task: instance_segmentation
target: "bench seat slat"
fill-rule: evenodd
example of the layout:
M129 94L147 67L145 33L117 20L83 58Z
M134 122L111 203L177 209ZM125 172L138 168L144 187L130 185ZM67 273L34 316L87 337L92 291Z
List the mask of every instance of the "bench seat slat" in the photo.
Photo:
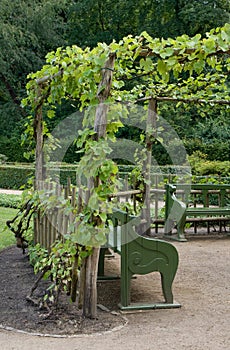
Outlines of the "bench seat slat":
M230 215L230 207L219 208L209 207L190 207L186 209L186 213L189 215L197 216L202 215L211 215L209 216L218 215L222 215L227 216L225 215Z

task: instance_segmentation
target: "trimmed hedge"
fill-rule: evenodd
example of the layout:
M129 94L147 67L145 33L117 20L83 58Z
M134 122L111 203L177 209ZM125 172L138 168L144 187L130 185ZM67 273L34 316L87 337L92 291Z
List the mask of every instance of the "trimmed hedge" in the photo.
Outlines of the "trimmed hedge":
M201 151L197 151L192 154L192 155L188 157L191 165L192 171L193 174L199 176L206 176L213 175L223 177L230 177L230 161L211 161L207 159L207 155L200 152Z
M21 189L22 187L26 187L28 180L34 178L35 174L35 170L33 165L23 164L22 165L18 164L15 165L11 164L2 164L0 167L0 188L9 189ZM76 165L61 165L60 168L51 165L47 169L47 173L54 181L57 177L60 178L60 183L64 185L67 183L67 179L70 178L72 184L76 184Z
M9 189L19 189L23 186L25 186L28 180L33 176L34 176L34 168L31 166L21 165L14 165L2 164L4 165L0 165L0 188Z
M35 170L33 164L0 164L0 188L9 189L20 189L24 186L26 187L28 180L34 178ZM211 162L200 156L199 152L189 157L189 160L192 168L193 182L195 177L203 176L205 177L213 175L219 179L223 177L230 178L230 162L217 162L219 161ZM56 164L50 164L47 168L47 174L52 180L56 180L58 177L59 182L63 185L67 184L67 180L70 179L72 184L76 185L76 172L77 164L62 164L59 166ZM189 169L188 167L168 165L170 166L152 166L152 176L158 175L163 178L168 182L166 179L173 182L178 180L178 177L190 177ZM130 174L134 167L133 165L119 165L120 177L124 177L129 174Z

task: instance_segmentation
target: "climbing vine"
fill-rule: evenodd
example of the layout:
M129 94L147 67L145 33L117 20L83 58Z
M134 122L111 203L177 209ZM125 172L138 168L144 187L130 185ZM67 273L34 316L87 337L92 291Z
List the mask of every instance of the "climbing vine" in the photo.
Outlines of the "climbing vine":
M28 97L22 101L23 106L30 106L32 114L27 121L27 137L33 137L36 132L37 122L36 116L43 111L47 118L53 118L58 104L68 100L84 112L83 129L76 137L78 147L82 149L82 157L78 167L77 175L80 180L79 185L80 199L73 208L66 201L62 204L63 209L73 214L74 220L69 228L69 235L64 243L56 242L49 253L44 251L35 263L35 272L44 271L43 278L52 276L55 281L59 281L51 289L67 286L73 277L72 273L78 271L82 265L84 259L92 253L93 249L99 247L105 243L108 231L107 222L107 214L112 212L112 203L107 200L119 187L117 179L118 166L109 157L111 150L110 143L114 142L116 133L123 125L121 119L128 115L127 107L128 103L143 103L146 108L149 99L164 100L175 100L179 103L185 101L205 103L225 103L227 109L230 103L229 92L230 50L230 25L226 24L223 28L215 28L203 38L198 34L190 39L186 34L176 38L162 39L150 37L145 31L138 37L127 36L119 42L114 41L109 45L100 42L94 49L75 47L58 48L55 52L48 53L46 57L46 63L40 71L29 74L27 87ZM58 205L57 197L39 193L39 208L53 207ZM100 118L103 114L105 125L105 131L99 135L97 127L95 115L99 113L100 107ZM43 118L41 120L43 133L47 138L51 138ZM38 251L43 247L37 246Z

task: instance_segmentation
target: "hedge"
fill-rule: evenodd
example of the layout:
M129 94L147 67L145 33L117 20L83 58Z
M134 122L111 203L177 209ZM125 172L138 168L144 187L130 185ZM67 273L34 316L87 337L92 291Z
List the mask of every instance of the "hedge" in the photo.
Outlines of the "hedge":
M0 165L0 188L9 189L19 189L26 185L27 181L33 176L34 176L34 168L31 166L19 166L3 164L4 165Z
M5 207L19 209L21 204L21 197L20 195L8 194L0 193L0 207Z
M0 167L0 188L9 189L20 189L27 186L28 180L33 179L35 174L35 170L33 164L28 165L26 164L19 164L15 165L11 164L2 164ZM70 178L72 184L76 184L76 165L67 166L69 165L62 165L60 168L51 166L46 170L53 181L56 177L60 178L60 183L64 185L67 183L67 179Z
M27 186L28 180L34 178L35 170L33 164L2 164L0 167L0 188L9 189L20 189ZM230 162L211 162L204 159L199 159L199 157L190 156L193 177L193 182L197 182L194 179L198 176L208 176L213 175L220 180L223 177L229 178L230 174ZM62 164L59 166L56 164L50 164L47 168L47 175L53 180L58 179L62 185L66 184L68 179L70 178L72 184L76 185L76 172L77 164L70 165L68 164ZM166 181L175 181L179 178L184 178L187 176L189 181L190 177L190 173L188 167L168 165L170 166L156 166L152 167L152 172L153 178L156 174ZM120 177L130 174L134 166L132 165L119 165Z

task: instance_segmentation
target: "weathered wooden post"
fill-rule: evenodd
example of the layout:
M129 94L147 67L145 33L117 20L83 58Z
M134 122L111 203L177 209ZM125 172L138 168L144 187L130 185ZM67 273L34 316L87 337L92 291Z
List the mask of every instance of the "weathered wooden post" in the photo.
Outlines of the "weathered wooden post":
M36 145L35 154L35 189L39 189L39 182L43 181L45 176L44 160L43 153L43 125L42 104L43 100L41 97L41 89L39 83L38 84L38 91L37 102L38 102L37 106L35 110L35 114L33 126L34 132L34 137Z
M35 110L35 114L33 124L33 129L35 142L36 146L35 151L35 174L34 189L37 190L39 189L39 184L41 184L44 179L44 169L43 146L43 119L42 110L41 89L39 83L38 85L37 106ZM40 233L40 212L38 212L34 219L34 242L35 244L41 241Z
M152 150L153 140L156 135L156 130L157 108L157 101L152 98L149 102L148 115L146 125L146 158L145 163L143 168L144 182L145 187L144 194L144 202L143 215L144 223L142 228L142 232L148 235L152 234L151 233L151 192L150 194L151 188L151 176Z
M116 54L115 53L111 53L102 70L102 79L99 85L97 97L98 97L99 103L96 109L96 113L95 117L94 128L96 135L95 140L98 140L106 135L107 115L108 106L104 103L107 99L109 97L112 81L113 72ZM93 247L92 254L86 258L85 263L85 267L82 268L85 273L85 285L84 292L83 311L83 315L90 318L95 318L97 313L97 280L98 262L99 258L100 248ZM94 186L98 186L99 182L99 178L97 178L89 181L90 190ZM92 218L93 222L96 226L100 224L98 216L97 218Z

